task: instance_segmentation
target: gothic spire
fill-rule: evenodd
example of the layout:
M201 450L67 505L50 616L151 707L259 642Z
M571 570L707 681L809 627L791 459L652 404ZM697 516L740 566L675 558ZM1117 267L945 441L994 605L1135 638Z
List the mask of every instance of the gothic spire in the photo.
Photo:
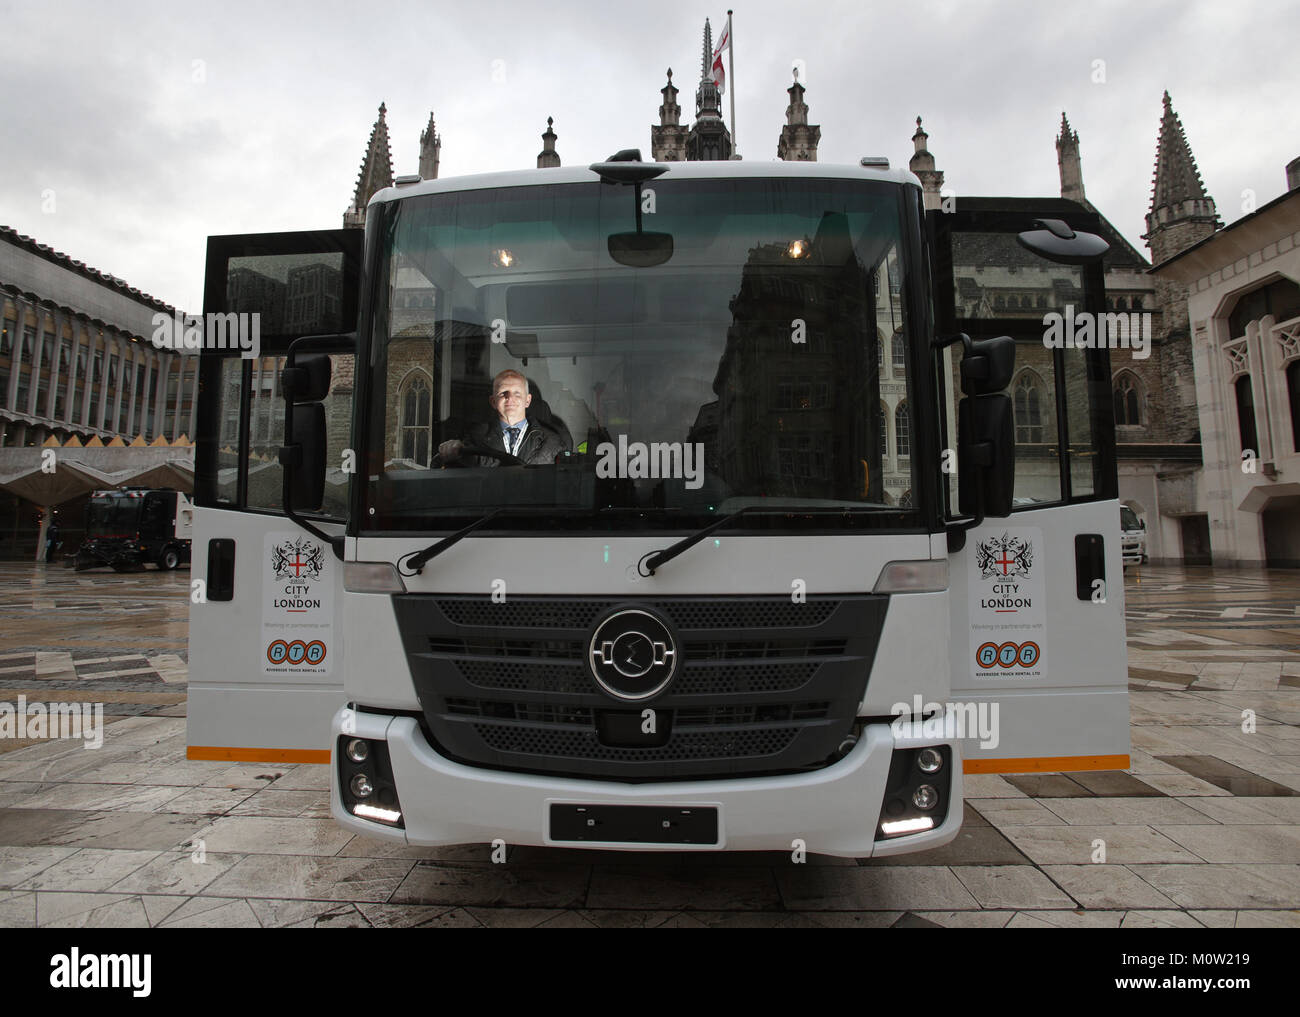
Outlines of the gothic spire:
M1058 164L1060 180L1061 197L1088 205L1083 184L1078 132L1071 129L1063 110L1060 133L1055 142L1058 154Z
M440 159L441 138L436 131L434 115L431 111L427 127L420 135L420 151L419 174L423 180L437 179Z
M1152 213L1165 206L1176 207L1189 200L1204 200L1208 198L1193 157L1181 121L1172 108L1170 95L1166 89L1163 96L1163 110L1153 182Z
M928 210L941 208L943 197L941 192L944 181L944 173L936 168L935 159L928 149L927 144L929 135L922 126L922 119L919 115L916 119L916 130L912 138L914 145L914 153L909 161L909 170L916 175L922 184L924 208Z
M561 160L555 149L555 144L557 136L553 129L553 117L547 117L547 130L542 135L544 149L537 155L537 168L552 168L561 166Z
M386 120L386 106L382 101L378 111L378 117L372 129L365 154L362 161L352 204L344 214L344 227L364 227L366 206L373 195L383 188L392 186L394 182L391 151Z
M786 112L788 125L807 124L808 105L802 100L806 90L799 80L797 65L793 69L793 85L786 90L791 98Z
M683 161L687 159L686 144L688 129L680 123L681 108L676 99L679 89L673 84L671 67L667 71L667 83L661 91L663 102L659 108L660 119L659 124L651 126L651 146L652 158L654 162Z
M808 124L808 106L804 99L805 88L799 80L797 67L794 67L794 84L787 90L790 100L786 113L787 123L782 129L778 142L778 158L785 161L816 161L821 126Z
M703 45L702 72L701 80L696 90L696 121L704 119L719 119L721 115L720 110L721 93L712 76L712 59L713 47L711 27L706 17Z
M675 99L679 91L672 83L672 70L668 67L667 74L667 83L661 91L664 100L659 109L661 126L674 126L680 124L680 106Z
M1151 208L1146 217L1147 232L1143 235L1152 252L1153 264L1160 264L1215 232L1220 225L1214 200L1206 193L1181 123L1173 109L1169 93L1165 91L1163 97L1163 111L1158 142ZM1157 294L1165 311L1165 321L1172 331L1187 328L1186 296L1168 289L1173 285L1157 281Z

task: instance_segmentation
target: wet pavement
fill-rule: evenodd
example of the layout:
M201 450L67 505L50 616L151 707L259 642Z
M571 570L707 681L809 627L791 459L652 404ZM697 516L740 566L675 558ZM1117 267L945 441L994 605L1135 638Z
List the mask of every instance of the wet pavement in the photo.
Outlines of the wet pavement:
M1299 926L1300 905L1300 572L1146 568L1126 578L1133 752L1128 772L967 777L966 821L955 843L935 851L875 861L813 857L797 866L786 853L645 854L513 848L506 864L493 864L487 844L443 849L407 848L352 835L330 820L326 767L188 761L185 757L185 691L189 572L77 573L56 567L0 562L0 702L104 704L103 745L91 751L79 740L0 739L0 926L861 926ZM1094 862L1097 841L1105 842L1105 862Z

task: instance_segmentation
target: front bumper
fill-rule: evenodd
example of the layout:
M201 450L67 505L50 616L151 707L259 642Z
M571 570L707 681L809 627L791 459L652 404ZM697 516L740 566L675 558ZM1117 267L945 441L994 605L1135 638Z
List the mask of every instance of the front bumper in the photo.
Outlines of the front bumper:
M602 781L557 778L468 767L436 754L414 718L343 710L334 717L332 745L343 735L386 741L406 829L361 819L345 811L339 787L339 767L331 764L331 808L336 821L357 834L431 846L470 843L595 848L642 851L794 850L800 843L810 853L849 857L885 856L938 847L954 840L962 821L960 743L923 737L919 729L903 725L897 735L886 722L868 726L853 749L839 762L818 771L784 776L632 785ZM712 807L718 810L718 843L706 845L582 842L558 842L549 837L548 819L551 803ZM952 758L947 787L948 805L945 821L932 830L879 842L875 840L881 805L894 750L949 744Z

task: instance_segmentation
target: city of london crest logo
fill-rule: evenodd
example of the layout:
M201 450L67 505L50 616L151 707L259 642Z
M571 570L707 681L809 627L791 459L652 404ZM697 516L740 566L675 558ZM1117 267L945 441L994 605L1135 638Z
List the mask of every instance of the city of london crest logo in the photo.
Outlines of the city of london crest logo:
M1005 580L1028 575L1033 563L1031 542L1018 537L1010 536L1004 532L1001 537L994 537L977 543L976 565L980 572L981 579Z
M286 541L273 547L271 555L271 563L276 580L287 579L319 579L324 565L324 546L303 537Z

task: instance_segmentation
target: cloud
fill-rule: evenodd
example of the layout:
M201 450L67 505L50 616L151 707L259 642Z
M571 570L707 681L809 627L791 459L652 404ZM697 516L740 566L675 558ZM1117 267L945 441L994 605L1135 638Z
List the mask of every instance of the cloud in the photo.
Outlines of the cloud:
M194 10L163 3L10 6L7 38L28 40L0 60L0 91L11 98L0 111L0 136L10 140L0 181L0 221L188 310L200 305L205 244L208 234L334 227L348 204L377 106L386 101L396 173L416 171L419 135L433 110L443 139L442 176L533 166L548 115L554 117L564 163L592 162L626 146L647 150L667 67L672 66L685 122L692 120L705 13L719 31L726 14L691 3L480 2L458 5L407 2L370 9L340 2L272 4L230 0ZM774 159L794 59L806 61L810 121L822 125L821 161L853 163L868 153L905 165L917 114L922 115L938 165L958 194L1055 195L1059 189L1053 141L1063 108L1079 131L1087 195L1130 240L1140 247L1164 88L1170 89L1207 186L1228 222L1240 215L1240 193L1250 187L1262 203L1279 194L1300 127L1291 50L1300 14L1288 3L1186 6L1176 0L951 3L864 6L852 2L790 4L771 0L745 4L735 23L735 85L740 151L750 162ZM42 194L54 190L55 213L42 213ZM1096 60L1105 61L1105 83L1093 80Z

